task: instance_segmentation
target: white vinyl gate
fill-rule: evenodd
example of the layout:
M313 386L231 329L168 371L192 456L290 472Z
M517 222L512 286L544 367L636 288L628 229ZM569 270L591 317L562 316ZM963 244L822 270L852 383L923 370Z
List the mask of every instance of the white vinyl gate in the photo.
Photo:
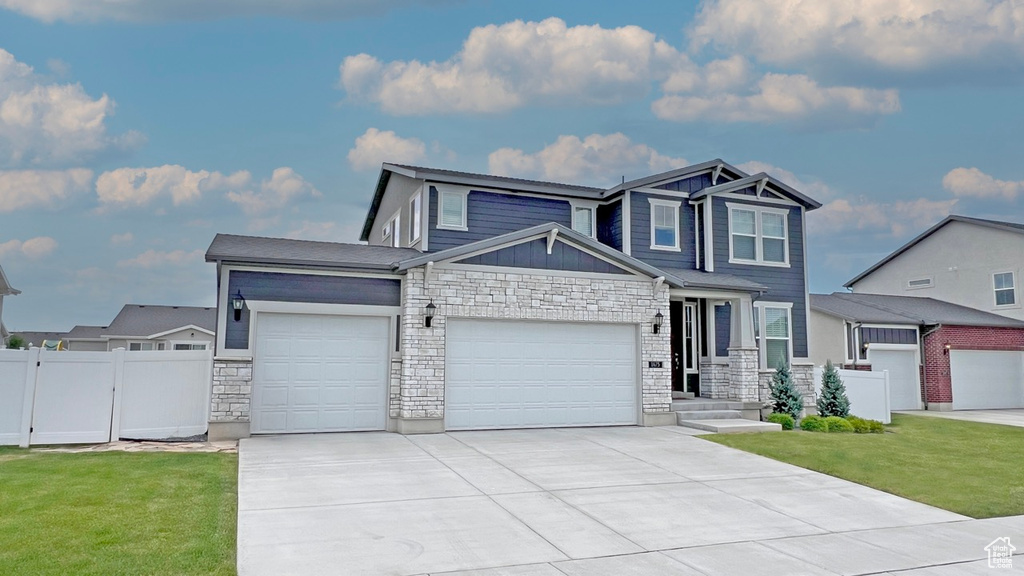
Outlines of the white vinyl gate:
M874 344L868 351L868 360L871 365L872 371L889 371L890 410L918 410L922 408L920 377L916 347L908 349L877 349Z

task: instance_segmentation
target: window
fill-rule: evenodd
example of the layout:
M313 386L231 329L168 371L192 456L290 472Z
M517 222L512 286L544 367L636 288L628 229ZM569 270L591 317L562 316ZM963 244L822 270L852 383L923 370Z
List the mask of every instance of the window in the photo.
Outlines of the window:
M154 343L150 342L129 342L129 351L150 351L154 350Z
M421 217L422 213L421 206L421 194L417 193L412 198L410 202L410 224L409 237L410 245L420 240L421 232Z
M381 239L383 243L388 243L392 236L393 221L388 221L383 227L381 233Z
M1016 304L1014 274L1013 272L1007 272L1003 273L997 273L993 275L994 283L994 289L996 306L1008 306Z
M761 365L768 369L775 369L783 365L790 365L792 352L791 341L791 304L785 303L756 303L754 315L755 338L757 339Z
M466 217L466 207L467 193L463 193L456 191L439 191L439 203L440 205L438 227L441 228L465 230L467 228Z
M173 345L173 350L207 350L207 343L177 343Z
M845 329L846 357L846 361L851 363L854 362L856 345L855 336L855 332L852 324L846 321L844 324Z
M594 208L590 207L577 206L573 206L573 213L572 226L573 230L590 237L594 237Z
M396 247L400 247L400 210L383 226L381 239L383 243Z
M674 250L678 251L680 247L679 240L679 202L649 199L651 206L651 249Z
M788 225L787 220L788 210L732 204L727 204L729 212L730 248L730 262L779 266L788 266Z

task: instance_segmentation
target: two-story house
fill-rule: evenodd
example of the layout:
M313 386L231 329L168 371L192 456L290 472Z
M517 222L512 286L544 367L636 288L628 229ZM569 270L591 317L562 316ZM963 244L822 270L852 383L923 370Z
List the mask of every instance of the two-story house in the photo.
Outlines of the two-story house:
M4 296L19 295L20 291L13 288L10 284L1 266L0 269L0 348L4 347L10 335L2 320L3 306L3 302Z
M206 255L218 268L218 318L211 430L214 438L263 433L385 429L408 433L464 429L674 423L671 406L673 395L733 399L758 408L767 398L767 383L774 367L789 364L810 405L814 399L807 336L808 303L805 252L805 213L820 204L764 173L749 175L720 160L715 160L624 183L606 189L390 164L383 166L362 231L362 245L217 235Z

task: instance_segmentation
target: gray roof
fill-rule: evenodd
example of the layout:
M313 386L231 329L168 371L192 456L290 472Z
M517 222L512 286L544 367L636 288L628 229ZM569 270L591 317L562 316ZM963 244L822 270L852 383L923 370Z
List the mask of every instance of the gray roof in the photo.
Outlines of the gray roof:
M664 272L682 281L685 287L695 288L737 290L755 292L768 292L768 287L749 280L728 274L709 272L692 269L683 269L660 267Z
M672 180L713 169L721 166L723 171L728 170L731 175L737 178L747 177L746 173L720 159L713 160L692 165L624 182L606 191L605 195L611 195L618 192L631 189L653 185L665 181Z
M66 338L70 340L89 339L94 339L98 340L103 338L106 327L104 326L76 325L66 334Z
M809 211L821 207L821 203L814 200L764 172L756 174L732 181L705 188L691 195L690 199L695 200L711 194L740 190L755 185L763 179L777 191L805 206Z
M397 262L419 255L420 251L414 249L352 244L217 234L206 253L206 261L264 264L277 264L291 266L342 268L365 270L392 270Z
M813 309L852 321L866 323L924 325L951 325L1024 328L1024 322L995 314L931 298L836 292L830 295L818 294L810 294L810 305Z
M950 215L941 221L914 238L845 284L844 287L850 287L911 248L950 222L958 222L977 225L1000 230L1024 234L1024 224L1000 221L955 215Z
M104 337L146 337L174 330L188 326L196 326L212 332L216 331L216 309L211 307L163 306L126 304L108 327L102 331Z
M49 341L56 341L63 340L67 337L68 333L64 332L27 331L16 331L11 334L16 335L22 338L26 343L30 343L37 346L41 345L44 340Z

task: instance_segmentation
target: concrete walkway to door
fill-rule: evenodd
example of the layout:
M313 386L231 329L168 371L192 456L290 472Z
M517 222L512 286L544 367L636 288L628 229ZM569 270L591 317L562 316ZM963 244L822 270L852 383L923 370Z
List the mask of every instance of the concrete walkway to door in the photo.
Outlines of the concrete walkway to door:
M257 437L240 442L238 560L240 575L356 575L563 576L821 574L875 574L897 571L903 576L989 574L984 547L997 538L1008 537L1024 552L1024 517L976 521L838 479L725 447L689 435L685 429L628 427L464 432L418 436L365 433ZM1024 569L1023 556L1014 568Z

